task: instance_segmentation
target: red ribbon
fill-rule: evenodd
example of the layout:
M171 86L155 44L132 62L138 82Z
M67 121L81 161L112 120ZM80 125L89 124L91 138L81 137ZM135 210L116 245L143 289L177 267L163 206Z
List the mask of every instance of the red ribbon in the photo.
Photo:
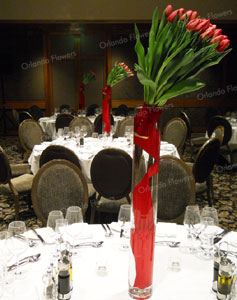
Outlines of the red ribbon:
M102 94L106 95L106 98L103 99L102 108L102 120L105 125L104 127L104 131L105 131L109 134L111 129L110 118L109 105L109 101L111 98L111 86L107 85L106 85L102 92Z
M85 100L84 93L85 87L84 83L81 83L80 88L80 102L79 107L80 109L84 109L85 107Z
M161 114L161 109L157 107L152 107L144 104L135 117L134 122L134 144L138 146L144 150L155 159L155 163L150 166L147 172L141 180L135 187L133 191L133 201L134 227L131 231L131 246L135 261L136 267L136 278L133 286L142 289L146 288L152 285L154 251L155 227L154 216L150 184L150 178L158 172L159 166L160 144L160 137L159 132L155 126Z

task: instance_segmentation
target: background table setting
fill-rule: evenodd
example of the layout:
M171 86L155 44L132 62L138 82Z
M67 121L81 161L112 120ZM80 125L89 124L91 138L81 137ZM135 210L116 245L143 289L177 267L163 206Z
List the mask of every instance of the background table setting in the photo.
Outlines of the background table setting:
M120 247L120 233L118 230L118 224L111 224L110 228L113 233L110 237L105 237L105 231L100 224L94 225L90 225L84 224L83 234L79 240L80 243L89 242L103 241L102 246L97 248L93 247L78 247L79 251L78 255L72 257L72 268L73 288L71 298L72 300L77 299L87 300L91 299L104 300L114 300L129 299L127 282L128 274L128 267L129 251L122 251ZM156 244L155 251L154 280L153 286L154 286L152 299L176 300L195 299L216 299L216 295L212 292L213 266L213 261L199 260L195 255L185 254L180 251L180 247L172 247L167 243ZM42 278L51 262L56 262L52 255L55 250L55 244L51 245L43 244L38 240L36 246L30 247L22 254L20 258L31 255L41 254L37 261L20 266L21 270L26 271L26 276L22 279L12 282L10 280L13 271L9 271L7 279L9 282L6 286L2 299L11 300L16 299L13 293L20 285L25 296L24 300L31 300L34 298L27 298L28 293L24 291L26 286L33 288L36 292L34 300L44 300L43 292L45 287ZM158 223L157 228L156 241L167 241L176 240L182 242L185 240L187 233L183 225ZM50 243L51 239L46 228L36 229L46 243ZM231 232L222 239L233 242L237 240L237 232ZM37 237L32 231L28 231L28 237L36 241ZM179 264L178 268L174 269L174 264Z
M90 167L94 156L102 149L112 147L121 149L125 151L132 156L132 152L133 148L127 138L123 137L112 139L111 137L93 138L89 137L84 139L84 146L82 147L78 144L78 140L75 138L69 138L65 139L61 137L51 142L44 142L39 145L35 145L29 158L28 161L31 167L32 174L36 174L39 168L39 161L41 153L50 145L61 145L66 147L70 149L75 152L79 159L81 164L83 174L88 182L90 182ZM173 145L166 142L161 142L160 155L172 155L179 158L179 155L176 147Z

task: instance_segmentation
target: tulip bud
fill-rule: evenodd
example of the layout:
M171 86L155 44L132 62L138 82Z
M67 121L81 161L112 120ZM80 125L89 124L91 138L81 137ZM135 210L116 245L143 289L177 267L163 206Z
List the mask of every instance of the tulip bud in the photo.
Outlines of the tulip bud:
M179 18L183 15L184 11L184 10L185 9L181 8L179 9L178 9L174 11L169 15L168 20L169 22L173 22L173 21L178 13L178 18Z
M222 29L216 29L213 35L213 37L216 37L222 34Z
M191 16L190 19L191 20L196 19L198 14L197 15L197 11L193 11Z
M172 12L172 5L168 5L165 10L166 16L168 17Z
M220 35L212 39L210 43L213 44L214 43L218 43L219 44L224 38L224 36L222 35Z
M186 14L189 21L190 19L190 18L193 12L192 10L188 10L185 14L182 15L181 20L185 20L186 16Z
M222 52L229 46L230 42L230 40L226 39L225 39L221 41L218 46L217 49L218 52Z
M214 26L212 27L208 27L210 28L206 29L206 31L200 35L200 38L203 39L206 37L210 38L213 34L215 29Z
M210 24L210 20L202 19L204 20L200 20L202 21L196 26L195 31L200 31L200 29L202 33L203 32L208 28Z
M197 29L195 29L198 24L199 24L200 20L201 19L196 19L194 20L189 21L189 22L186 26L186 27L189 31L193 31Z

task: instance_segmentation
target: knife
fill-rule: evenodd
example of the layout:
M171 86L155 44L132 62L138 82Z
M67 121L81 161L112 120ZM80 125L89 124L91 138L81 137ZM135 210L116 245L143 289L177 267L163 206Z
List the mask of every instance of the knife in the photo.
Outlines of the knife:
M45 244L45 242L41 235L37 233L37 232L33 227L32 230L42 243L44 246Z
M16 268L21 265L31 262L35 262L38 261L38 260L41 255L39 252L38 254L34 255L28 256L18 261L18 263L15 263L7 267L7 271L10 271Z
M217 235L216 236L214 239L214 244L218 243L224 236L230 232L229 230L222 230L224 231Z

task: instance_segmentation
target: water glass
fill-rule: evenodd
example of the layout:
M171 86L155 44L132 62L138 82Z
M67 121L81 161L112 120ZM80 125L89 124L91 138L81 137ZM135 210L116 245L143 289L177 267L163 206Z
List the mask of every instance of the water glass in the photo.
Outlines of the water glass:
M118 223L121 228L121 236L120 236L122 240L121 246L121 250L125 250L125 251L129 249L129 245L127 237L127 234L130 227L130 219L131 209L131 205L127 204L123 204L125 205L121 205L120 208L118 216Z
M92 134L92 138L98 138L98 133L97 132L93 132Z
M84 137L88 136L87 135L87 128L84 124L81 128L81 135Z
M64 219L62 211L58 210L54 210L50 212L48 216L47 223L47 227L49 235L55 237L55 233L56 221L58 219Z
M64 137L65 139L69 138L70 134L70 130L69 127L64 127Z

